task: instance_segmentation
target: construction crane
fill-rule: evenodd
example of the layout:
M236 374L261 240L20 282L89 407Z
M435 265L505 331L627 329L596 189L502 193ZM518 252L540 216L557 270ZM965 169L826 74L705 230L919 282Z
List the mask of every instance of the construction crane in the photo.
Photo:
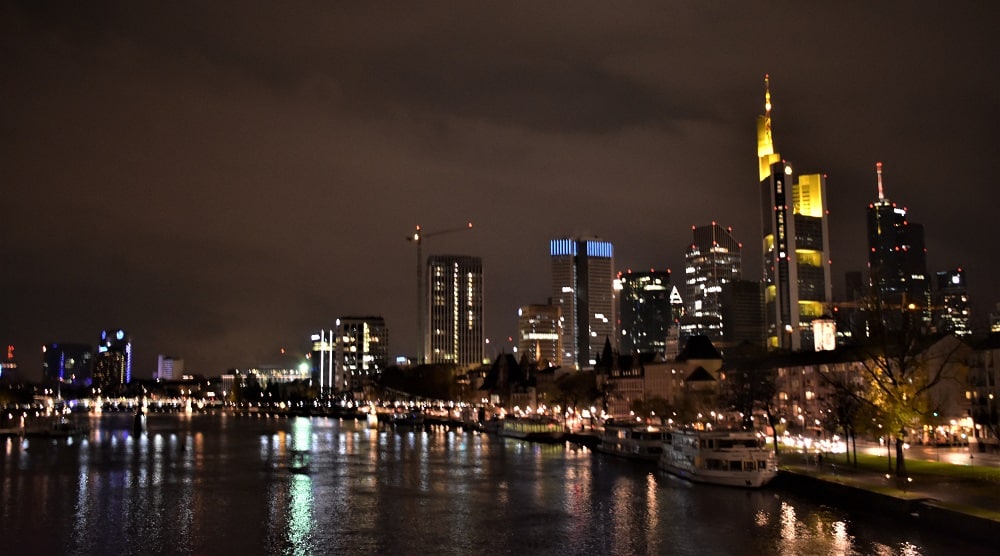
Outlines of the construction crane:
M422 243L427 238L447 234L471 230L474 225L469 221L465 227L429 232L423 232L418 224L415 228L415 233L405 238L416 245L417 301L417 323L418 349L417 364L425 364L425 333L424 328L426 320L424 305L426 293L423 258L422 257Z

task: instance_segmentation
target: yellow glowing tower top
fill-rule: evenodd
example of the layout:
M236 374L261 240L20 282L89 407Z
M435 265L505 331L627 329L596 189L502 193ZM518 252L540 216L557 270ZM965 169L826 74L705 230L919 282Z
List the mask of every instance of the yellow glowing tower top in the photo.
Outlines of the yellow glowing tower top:
M819 174L795 175L791 166L775 151L771 123L771 98L769 76L765 75L765 113L757 117L757 137L762 218L763 280L765 339L767 348L797 351L817 346L812 321L821 319L832 299L828 222L826 206L826 176Z
M760 177L758 178L762 181L770 175L772 164L781 160L780 156L775 150L772 133L771 120L771 97L769 83L769 76L765 73L765 102L764 106L765 110L764 114L757 117L757 137Z

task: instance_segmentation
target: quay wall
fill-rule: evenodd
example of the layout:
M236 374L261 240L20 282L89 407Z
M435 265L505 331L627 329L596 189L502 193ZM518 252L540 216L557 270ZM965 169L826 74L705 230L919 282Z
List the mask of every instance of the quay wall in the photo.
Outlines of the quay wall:
M898 521L937 532L973 538L983 542L996 542L1000 537L1000 522L945 506L930 498L904 498L881 493L861 487L826 480L808 474L782 469L770 487L797 495L818 503L892 516Z

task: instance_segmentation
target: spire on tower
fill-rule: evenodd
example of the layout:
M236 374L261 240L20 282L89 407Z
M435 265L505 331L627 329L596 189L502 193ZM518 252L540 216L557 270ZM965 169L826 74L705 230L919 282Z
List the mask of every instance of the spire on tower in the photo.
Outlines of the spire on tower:
M878 197L878 201L885 201L882 177L882 162L878 161L876 165L877 175Z
M772 135L771 122L771 110L772 106L770 89L769 74L765 74L764 78L765 86L765 114L757 116L757 138L759 165L759 171L760 180L764 180L770 173L770 165L781 160L780 156L775 149Z
M765 116L769 118L770 116L770 112L772 107L771 102L771 97L769 85L769 74L765 74L764 78L765 82Z

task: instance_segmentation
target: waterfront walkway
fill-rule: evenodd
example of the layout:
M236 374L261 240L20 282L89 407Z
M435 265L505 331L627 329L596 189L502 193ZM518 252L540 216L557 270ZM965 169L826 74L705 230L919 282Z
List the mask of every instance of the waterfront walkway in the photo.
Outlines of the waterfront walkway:
M967 449L943 448L939 450L929 449L908 450L906 456L909 469L914 469L905 477L899 478L889 473L888 463L884 471L876 471L870 468L857 468L848 463L844 454L826 454L821 460L814 455L787 451L781 453L780 462L783 471L872 492L902 500L928 503L951 511L974 516L1000 523L1000 455L985 453L971 452ZM919 462L936 462L936 466L920 466ZM872 455L877 448L865 447L865 452Z

